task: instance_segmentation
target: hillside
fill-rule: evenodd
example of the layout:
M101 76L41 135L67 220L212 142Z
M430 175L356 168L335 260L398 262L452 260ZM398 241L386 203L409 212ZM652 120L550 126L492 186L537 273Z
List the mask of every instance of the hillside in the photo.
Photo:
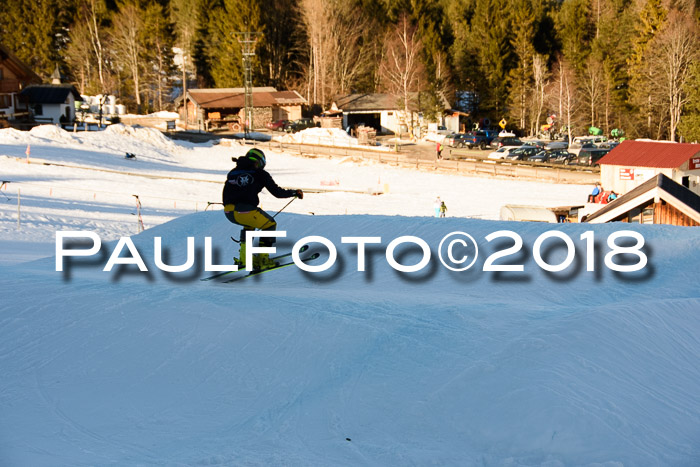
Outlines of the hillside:
M409 464L516 465L694 465L700 460L698 418L700 414L700 319L700 297L691 282L700 240L693 229L662 227L638 228L648 242L649 268L645 274L588 273L582 266L561 274L544 274L530 258L525 260L525 273L450 272L438 265L420 273L397 273L387 265L382 247L368 255L367 271L357 272L355 248L338 242L342 235L382 236L384 245L402 235L418 235L435 249L443 235L455 230L468 231L488 251L484 236L505 228L519 233L527 247L550 226L473 220L359 216L283 216L291 239L320 234L338 245L339 261L328 273L304 273L291 267L233 284L201 282L196 274L139 273L133 265L111 273L102 272L103 261L76 260L69 277L52 271L52 258L3 270L2 295L11 298L0 325L1 411L0 451L5 465L249 465ZM185 216L132 237L147 264L152 265L153 236L161 236L172 265L184 262L184 237L214 236L216 249L228 254L234 246L217 234L228 227L216 212ZM568 225L563 231L575 240L588 226ZM417 261L413 250L396 255L407 265ZM596 225L595 233L603 238L619 228ZM550 263L561 261L561 252L551 251Z

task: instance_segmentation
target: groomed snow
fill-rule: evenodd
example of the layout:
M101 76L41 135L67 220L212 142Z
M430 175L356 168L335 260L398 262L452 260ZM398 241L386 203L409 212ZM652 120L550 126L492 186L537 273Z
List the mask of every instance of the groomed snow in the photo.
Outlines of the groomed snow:
M31 134L0 130L0 170L11 183L0 194L1 295L0 326L0 466L161 465L471 465L544 466L698 465L700 461L700 290L696 287L700 240L697 229L666 226L510 223L495 220L502 204L564 205L584 199L591 187L470 178L358 164L350 160L309 159L268 152L269 169L280 184L307 189L305 199L294 201L277 219L288 236L277 243L282 251L304 236L319 235L332 240L340 255L327 273L309 273L290 267L232 284L203 282L203 237L212 236L215 256L225 263L236 249L228 237L238 232L217 209L203 212L207 201L219 201L221 185L233 157L247 148L163 144L158 135L148 138L125 132L54 135L47 128ZM642 234L648 266L638 273L614 273L604 266L607 237L625 228ZM55 231L66 229L95 231L105 242L102 257L72 259L65 273L56 272L52 254ZM546 273L533 261L535 239L552 228L567 234L577 244L574 265L560 273ZM407 235L423 238L433 250L431 264L419 273L397 273L383 256L390 240ZM441 239L452 231L469 232L482 249L474 268L460 273L448 271L434 259ZM484 240L491 232L510 230L522 237L524 248L509 259L525 266L522 273L482 272L486 256L513 243ZM151 272L143 273L133 266L101 271L118 238L129 234ZM195 237L198 261L185 273L163 273L154 266L154 237L161 237L166 264L185 263L187 236ZM380 236L382 244L367 246L367 270L357 271L357 247L339 242L342 236ZM595 272L586 272L586 244L579 238L586 230L595 232ZM437 194L448 203L448 219L430 218ZM550 245L543 256L552 264L563 261L565 250ZM134 193L140 197L145 231L138 235ZM420 255L413 249L396 253L404 264L416 263ZM273 213L287 202L264 196L263 206ZM390 192L375 197L365 192L387 183ZM21 226L17 227L18 187L22 201ZM125 160L123 151L136 152L137 160Z

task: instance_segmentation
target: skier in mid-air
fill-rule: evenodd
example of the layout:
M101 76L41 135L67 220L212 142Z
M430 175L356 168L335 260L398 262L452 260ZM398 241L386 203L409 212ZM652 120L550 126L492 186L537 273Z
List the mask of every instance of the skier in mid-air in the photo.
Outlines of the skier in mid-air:
M277 225L274 219L259 208L259 194L264 187L274 196L278 198L303 197L303 191L299 189L284 189L279 187L268 172L264 170L266 163L264 152L257 148L252 148L243 156L232 160L236 161L236 167L229 172L223 191L224 212L228 220L243 227L240 234L240 247L239 258L235 260L239 267L245 267L246 251L246 231L257 230L274 231ZM253 257L253 270L262 270L271 268L276 266L275 262L266 254L258 254ZM260 239L259 246L264 247L272 246L276 239L272 237L265 237Z

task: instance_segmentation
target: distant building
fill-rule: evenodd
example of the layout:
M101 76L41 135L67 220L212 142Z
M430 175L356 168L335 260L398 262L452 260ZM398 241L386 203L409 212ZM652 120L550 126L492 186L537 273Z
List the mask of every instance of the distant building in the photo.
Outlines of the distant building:
M11 120L20 117L27 116L28 110L25 104L19 102L18 95L26 86L41 83L41 78L37 75L8 49L0 43L0 119L5 120Z
M406 114L404 103L398 95L381 93L339 95L334 98L331 109L335 111L342 111L344 128L359 126L373 127L378 133L391 134L407 133L410 127L414 127L414 136L420 137L420 127L427 127L420 110L420 93L410 93L408 107L408 114ZM459 131L459 112L450 110L449 103L443 99L442 108L446 113L440 116L440 124L446 125L448 129L454 132Z
M215 128L219 126L227 126L236 131L240 131L245 117L245 88L211 88L209 89L188 89L186 97L187 105L187 124L203 129ZM308 103L297 91L278 91L272 87L258 87L253 89L252 97L253 111L252 128L264 128L267 123L278 120L295 120L302 118L302 107ZM184 122L185 116L183 97L176 99L177 110Z
M684 144L665 142L637 141L625 140L598 161L601 167L601 183L605 190L611 190L621 194L627 193L643 183L654 178L659 174L663 174L670 179L694 192L700 195L700 144Z
M586 217L582 222L593 223L622 222L626 223L665 224L684 226L700 226L700 196L672 180L664 174L660 173Z

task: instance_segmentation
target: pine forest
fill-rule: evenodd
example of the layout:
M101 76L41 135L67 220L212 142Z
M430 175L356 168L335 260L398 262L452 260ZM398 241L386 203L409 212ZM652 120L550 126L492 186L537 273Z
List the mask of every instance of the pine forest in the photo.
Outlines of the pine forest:
M524 135L536 135L554 114L562 126L580 134L593 126L607 133L622 128L629 137L691 142L700 140L700 0L201 0L3 0L0 4L0 42L47 81L56 68L83 94L113 94L133 112L146 113L172 108L183 87L242 87L244 78L240 36L248 31L256 38L252 75L254 85L297 91L309 102L311 112L327 110L335 96L354 93L419 93L422 113L429 118L438 114L446 102L469 115L471 124L507 120L508 126Z

